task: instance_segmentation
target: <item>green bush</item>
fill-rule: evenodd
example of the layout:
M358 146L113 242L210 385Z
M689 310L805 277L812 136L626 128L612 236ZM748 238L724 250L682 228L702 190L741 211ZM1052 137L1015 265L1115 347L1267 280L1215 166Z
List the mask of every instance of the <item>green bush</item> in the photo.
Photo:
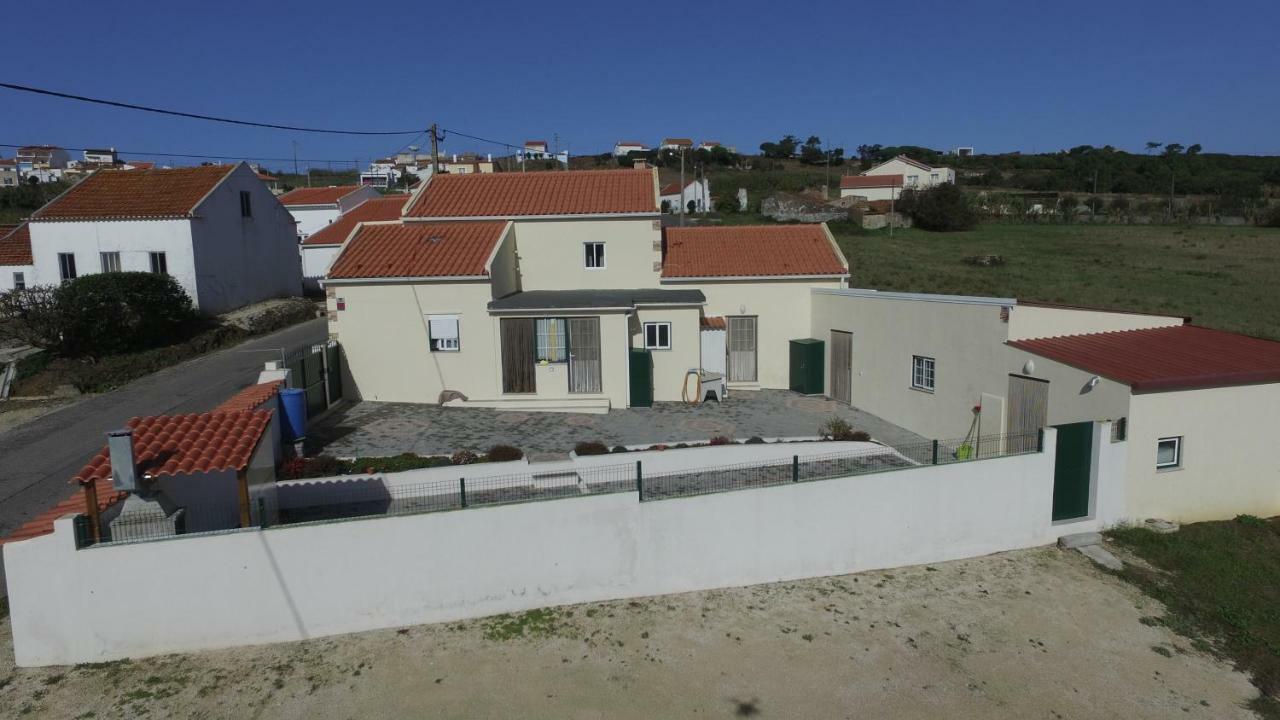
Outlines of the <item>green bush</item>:
M1280 228L1280 204L1273 206L1266 211L1262 213L1257 223L1263 227Z
M902 193L897 209L911 217L915 226L924 230L939 232L949 232L969 230L976 226L979 218L978 212L970 200L959 187L950 183L944 183L922 190L907 190Z
M855 430L849 422L839 416L834 416L819 427L819 433L822 439L834 441L870 441L869 433Z
M55 293L58 312L61 316L62 332L61 353L71 356L107 356L154 347L172 342L186 324L195 317L191 299L173 277L164 274L140 272L113 272L87 275L63 284Z
M480 460L479 456L474 452L466 449L457 451L449 458L452 465L467 465L476 463Z
M500 444L492 446L486 454L486 457L489 462L501 462L516 461L522 459L524 455L523 451L511 445Z
M574 452L577 456L600 455L607 454L610 452L608 447L604 443L595 441L589 442L582 442L575 445Z

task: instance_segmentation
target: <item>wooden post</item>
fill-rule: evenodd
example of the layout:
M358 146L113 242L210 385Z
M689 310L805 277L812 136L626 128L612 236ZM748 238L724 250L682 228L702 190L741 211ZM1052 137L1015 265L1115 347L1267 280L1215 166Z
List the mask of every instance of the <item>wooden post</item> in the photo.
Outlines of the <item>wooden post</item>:
M92 537L95 544L101 541L100 513L97 495L96 481L91 480L82 484L83 491L86 507L86 514L89 519Z
M240 527L247 528L251 526L251 516L247 472L247 468L237 470L237 476L240 512Z

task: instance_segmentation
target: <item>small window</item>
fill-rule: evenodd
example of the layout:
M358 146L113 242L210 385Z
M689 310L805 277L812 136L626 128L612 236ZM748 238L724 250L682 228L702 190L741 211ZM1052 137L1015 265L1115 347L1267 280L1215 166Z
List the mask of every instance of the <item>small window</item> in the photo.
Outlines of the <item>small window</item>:
M940 179L939 173L931 173L931 181L935 183L939 181L939 177Z
M77 276L75 257L73 253L58 253L60 276L62 282L66 282L76 278Z
M916 389L925 390L931 392L935 390L935 362L934 358L919 356L913 356L912 379L912 387Z
M906 179L906 186L913 187L917 184L918 180L918 175L908 175Z
M167 257L165 252L149 252L150 264L150 269L152 273L161 274L168 274L167 267Z
M247 218L252 217L251 198L251 193L247 191L240 191L239 195L241 216Z
M1157 469L1164 469L1181 467L1181 436L1163 438L1159 439L1157 445L1157 452L1156 465Z
M100 255L102 272L106 273L111 272L121 272L120 256L119 252L102 252Z
M560 318L551 318L535 320L536 358L537 362L563 362L567 360L566 320Z
M605 244L602 242L586 242L584 246L585 253L584 266L589 269L600 269L605 268Z
M671 349L671 322L648 322L643 325L644 330L645 346L646 349L652 349L667 350Z
M26 288L25 275L23 272L13 272L13 285L15 290L22 290Z
M432 351L455 352L460 350L459 325L458 315L428 315L429 337L430 348Z

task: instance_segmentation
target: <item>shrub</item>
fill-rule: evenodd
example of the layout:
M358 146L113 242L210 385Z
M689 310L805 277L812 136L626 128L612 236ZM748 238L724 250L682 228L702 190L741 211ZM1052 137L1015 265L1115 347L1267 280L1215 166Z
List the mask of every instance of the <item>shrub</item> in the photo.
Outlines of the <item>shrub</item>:
M473 464L479 460L479 456L474 452L466 449L456 451L450 458L450 463L457 466Z
M408 452L388 457L365 457L357 458L351 465L356 470L368 473L391 473L409 470L443 466L451 464L450 458L435 456L427 457Z
M523 451L511 445L499 444L494 446L485 454L489 462L501 462L516 461L522 459L524 455Z
M163 274L144 272L113 272L86 275L61 285L56 292L58 310L63 316L62 353L73 356L86 355L98 357L154 347L173 342L185 323L193 319L195 315L190 297L174 278Z
M350 471L350 465L330 455L321 455L310 458L296 457L284 462L281 467L281 476L286 479L298 479L324 477L340 475Z
M870 441L870 435L864 431L856 431L847 420L834 415L819 428L819 433L823 440L838 441Z
M628 448L622 445L617 445L612 448L611 452L617 454L630 452Z
M723 436L717 436L710 439L709 445L714 446L720 446L733 444L733 442L730 438Z
M849 435L849 440L854 441L863 441L863 442L872 440L868 432L862 431L855 431Z
M575 445L574 453L579 456L601 455L609 453L609 449L604 443L597 441L592 441L588 442L582 442Z
M1260 226L1265 227L1280 228L1280 204L1271 207L1260 215L1258 222Z
M928 231L945 232L961 231L972 229L978 223L978 212L970 200L959 187L950 183L944 183L922 190L907 190L902 192L897 209L911 217L915 226Z
M757 436L753 436L746 440L744 444L764 444L765 442L762 437Z

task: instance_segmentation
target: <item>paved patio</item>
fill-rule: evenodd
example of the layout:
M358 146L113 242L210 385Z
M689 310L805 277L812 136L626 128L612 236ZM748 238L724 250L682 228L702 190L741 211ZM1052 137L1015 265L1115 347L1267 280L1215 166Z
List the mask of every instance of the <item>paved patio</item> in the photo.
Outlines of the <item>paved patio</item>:
M581 441L600 441L609 446L706 441L720 435L742 440L755 436L766 438L816 436L820 425L834 415L847 419L852 426L891 446L923 442L927 439L868 413L821 397L808 397L781 390L736 393L722 404L687 405L680 403L660 403L649 409L615 410L603 415L502 411L474 408L444 408L432 405L362 402L336 410L309 430L308 453L326 453L338 456L380 457L409 452L425 455L450 453L463 448L482 451L498 443L513 445L531 453L566 453Z

